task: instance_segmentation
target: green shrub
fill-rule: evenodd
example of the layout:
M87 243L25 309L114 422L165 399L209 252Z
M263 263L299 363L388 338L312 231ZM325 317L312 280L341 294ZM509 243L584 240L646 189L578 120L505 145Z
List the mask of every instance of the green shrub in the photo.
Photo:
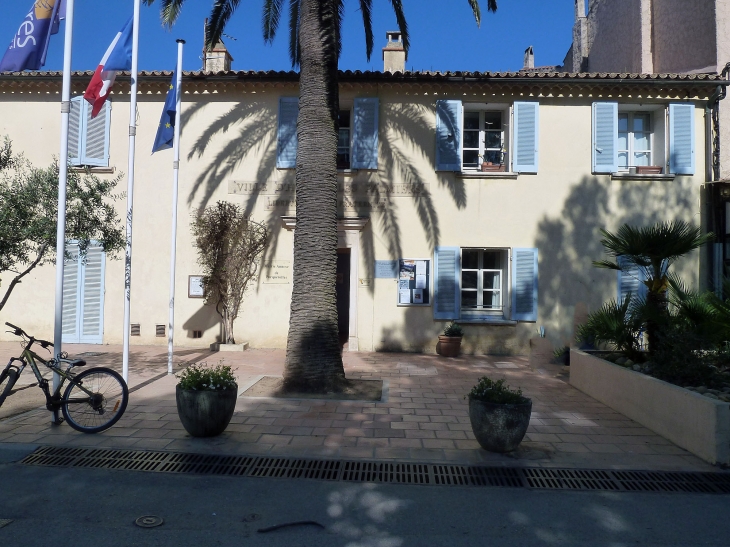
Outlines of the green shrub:
M642 360L641 356L639 338L644 322L644 318L640 304L632 304L632 299L628 297L620 304L613 300L608 301L597 311L589 315L586 322L578 327L576 338L578 342L586 342L598 345L607 345L613 349L617 349L635 361Z
M529 401L522 394L521 389L512 390L506 383L504 379L494 381L484 375L472 389L468 395L468 398L484 402L503 404L523 404Z
M451 337L459 337L463 336L463 330L461 326L455 322L453 322L446 326L443 332L443 335Z
M236 378L233 374L230 366L226 366L219 364L213 367L204 363L192 364L177 375L179 387L185 390L214 391L237 388Z

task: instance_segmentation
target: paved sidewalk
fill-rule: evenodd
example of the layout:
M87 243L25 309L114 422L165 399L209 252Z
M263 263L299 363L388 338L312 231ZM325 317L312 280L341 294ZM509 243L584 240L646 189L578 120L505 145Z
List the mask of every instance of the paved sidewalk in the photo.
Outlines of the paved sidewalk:
M416 353L344 353L345 370L348 378L381 378L387 382L387 399L381 402L299 400L240 397L231 423L223 435L206 440L189 437L177 417L174 391L176 379L166 375L133 391L125 415L111 430L95 435L80 434L66 425L51 426L47 410L38 409L0 421L0 444L5 443L164 450L187 452L430 462L479 463L488 465L714 471L718 470L656 434L580 392L547 371L530 369L527 357L466 356L454 359ZM480 376L502 377L533 399L533 412L528 434L518 450L510 455L493 454L480 449L471 432L465 395ZM228 353L212 354L204 350L183 350L176 354L176 363L198 359L233 365L242 391L263 375L282 376L284 350L251 350L237 354ZM154 378L166 369L166 347L134 347L130 360L130 387ZM114 346L73 347L74 352L92 351L106 354L88 359L89 363L121 368L120 347ZM0 356L5 355L4 344L0 344Z

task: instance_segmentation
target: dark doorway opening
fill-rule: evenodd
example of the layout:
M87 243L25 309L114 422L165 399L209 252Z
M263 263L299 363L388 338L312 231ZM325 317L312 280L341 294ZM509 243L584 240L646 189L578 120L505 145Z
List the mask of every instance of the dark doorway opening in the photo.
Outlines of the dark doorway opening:
M338 317L338 327L340 346L343 347L347 344L349 337L349 320L350 298L350 259L351 257L349 249L338 249L337 262L337 272L336 293Z

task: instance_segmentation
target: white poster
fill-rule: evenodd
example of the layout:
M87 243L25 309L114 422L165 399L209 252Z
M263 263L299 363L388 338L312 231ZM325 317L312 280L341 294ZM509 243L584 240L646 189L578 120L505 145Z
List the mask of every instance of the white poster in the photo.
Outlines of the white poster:
M416 261L416 276L421 275L425 276L426 274L426 261Z
M425 289L426 287L426 275L416 274L415 284L416 282L415 288L418 289Z
M399 290L403 290L411 288L410 287L410 281L407 279L403 279L399 280Z
M403 289L399 290L399 303L402 304L410 304L411 302L411 293L409 289L403 290L401 290Z

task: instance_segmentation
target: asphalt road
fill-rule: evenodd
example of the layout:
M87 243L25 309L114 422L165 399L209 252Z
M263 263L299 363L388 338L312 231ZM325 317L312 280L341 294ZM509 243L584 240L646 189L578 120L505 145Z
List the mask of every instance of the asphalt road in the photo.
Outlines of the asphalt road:
M34 467L9 462L29 452L0 445L0 518L13 521L0 529L0 545L29 547L54 545L95 546L282 546L291 547L524 546L582 545L619 547L631 545L656 546L701 545L726 546L730 543L729 496L690 494L632 494L534 491L515 489L382 485L378 484L182 475L91 469ZM164 518L162 526L146 529L135 526L135 518L153 514ZM325 527L298 525L261 533L259 529L298 521L315 521Z

